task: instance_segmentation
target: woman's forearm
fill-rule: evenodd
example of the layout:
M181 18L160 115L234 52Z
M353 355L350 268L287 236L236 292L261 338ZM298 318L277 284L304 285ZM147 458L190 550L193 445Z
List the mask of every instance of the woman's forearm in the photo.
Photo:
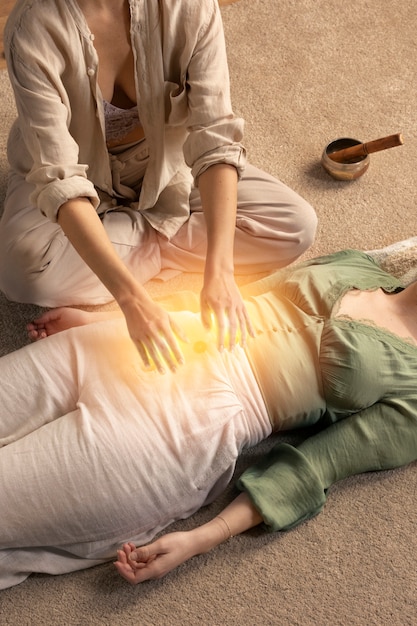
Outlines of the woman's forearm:
M236 227L237 203L237 188L238 176L235 167L227 164L215 164L199 176L199 187L203 210L207 227L207 249L204 276L204 282L200 297L201 316L204 327L211 328L215 321L217 328L218 347L221 352L226 345L232 351L238 342L245 346L247 334L254 336L254 330L234 277L234 243Z
M129 335L137 348L145 367L151 367L152 363L160 373L164 373L166 365L173 371L185 361L177 339L187 341L185 334L173 321L168 314L161 306L154 302L142 285L138 282L117 254L96 212L88 200L82 197L65 203L59 208L58 223L78 253L116 300L126 320Z
M258 511L254 506L246 493L242 493L217 516L205 524L194 529L190 533L193 541L194 551L194 555L205 553L231 537L240 534L264 521Z
M106 287L120 305L133 294L135 298L147 299L147 294L144 288L138 283L118 256L111 243L97 213L87 198L78 198L69 201L61 206L58 215L58 223L69 240L81 257Z
M202 205L207 227L207 238L208 244L207 251L206 266L210 272L228 271L233 273L233 247L236 224L237 200L237 172L233 166L225 164L218 164L210 167L200 176L198 182Z
M120 575L132 584L137 584L149 579L159 578L194 556L205 553L212 549L232 536L240 533L262 522L261 517L245 493L242 493L217 516L207 523L190 531L170 533L145 546L137 547L130 543L123 545L123 549L118 551L118 557L115 565Z

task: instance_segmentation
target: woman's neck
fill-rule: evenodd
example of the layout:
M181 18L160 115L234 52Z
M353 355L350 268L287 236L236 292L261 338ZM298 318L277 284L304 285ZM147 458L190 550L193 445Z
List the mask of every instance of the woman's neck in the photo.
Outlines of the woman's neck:
M85 15L93 15L98 13L96 12L111 12L112 14L119 15L123 11L124 7L128 4L128 0L76 0L80 8Z
M334 317L345 317L365 323L370 323L387 330L404 339L411 340L417 345L417 284L413 284L398 293L388 293L381 289L365 291L353 289L344 294L334 311Z
M415 319L417 324L417 282L413 282L403 290L392 295L390 302L392 303L394 310L399 317Z

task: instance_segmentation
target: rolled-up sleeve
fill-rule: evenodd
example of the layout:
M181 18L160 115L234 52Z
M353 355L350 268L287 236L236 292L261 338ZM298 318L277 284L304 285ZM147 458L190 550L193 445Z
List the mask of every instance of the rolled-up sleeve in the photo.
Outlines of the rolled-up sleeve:
M209 167L216 163L226 163L235 166L240 177L245 166L246 158L245 149L241 143L243 136L244 123L243 119L234 115L231 104L229 75L224 34L220 12L217 2L212 3L212 11L207 13L207 19L201 28L196 46L185 77L188 101L189 118L187 127L189 134L184 145L184 156L195 180Z
M30 199L33 204L52 221L56 221L59 207L69 199L82 196L89 198L96 209L100 201L94 186L87 178L87 165L79 162L79 147L69 131L71 112L67 94L60 79L65 70L65 58L51 45L52 51L40 41L34 49L32 45L32 32L37 26L32 23L30 32L26 26L28 19L19 23L19 28L10 24L6 30L6 52L10 81L14 92L18 116L14 137L20 139L12 145L9 140L9 159L11 166L19 170L34 187ZM36 41L48 36L48 32L40 33L36 37Z
M247 492L251 500L262 516L267 527L272 531L287 530L319 513L324 506L328 488L341 479L364 472L391 469L405 465L417 459L417 416L415 411L416 399L409 403L400 399L394 403L380 403L332 425L319 433L307 439L297 448L284 444L277 445L258 463L242 474L237 484L238 489Z

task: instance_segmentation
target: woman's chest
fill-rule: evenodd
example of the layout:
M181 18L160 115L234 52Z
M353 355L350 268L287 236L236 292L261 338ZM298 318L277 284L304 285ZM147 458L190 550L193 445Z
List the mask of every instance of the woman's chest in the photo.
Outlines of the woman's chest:
M128 45L124 45L122 41L111 49L111 53L109 56L109 47L105 39L99 40L96 38L94 42L99 61L98 72L98 82L103 99L120 108L128 109L137 104L136 89L134 75L134 60L132 48Z
M134 58L131 41L130 30L130 14L128 2L121 3L118 1L111 5L100 10L92 10L88 1L79 2L92 35L92 39L98 58L98 83L104 100L108 101L121 108L130 108L136 104L136 93L134 75Z
M407 396L414 393L414 380L417 367L417 350L415 346L384 330L355 320L336 317L327 321L322 334L319 359L324 398L329 412L347 414L356 412L390 397Z
M394 335L416 345L417 347L417 320L415 315L406 315L407 307L402 306L405 299L403 295L387 293L380 289L369 291L363 291L356 289L352 289L345 293L339 302L335 307L333 314L333 318L342 318L360 321L377 327L381 329L385 329Z

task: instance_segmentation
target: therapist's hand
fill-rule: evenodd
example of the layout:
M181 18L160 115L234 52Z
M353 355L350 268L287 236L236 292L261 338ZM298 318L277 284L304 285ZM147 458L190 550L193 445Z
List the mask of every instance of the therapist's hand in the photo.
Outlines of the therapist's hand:
M203 325L210 330L214 324L216 326L218 350L222 351L225 347L232 351L237 343L244 347L248 336L254 337L255 333L246 307L234 278L233 274L223 273L217 276L205 276L204 285L200 295L201 316Z
M140 355L146 368L154 366L161 374L165 373L167 367L174 373L178 366L184 363L184 358L178 340L188 342L187 336L166 311L149 297L142 294L140 300L132 298L125 302L121 306L126 322L130 336Z

